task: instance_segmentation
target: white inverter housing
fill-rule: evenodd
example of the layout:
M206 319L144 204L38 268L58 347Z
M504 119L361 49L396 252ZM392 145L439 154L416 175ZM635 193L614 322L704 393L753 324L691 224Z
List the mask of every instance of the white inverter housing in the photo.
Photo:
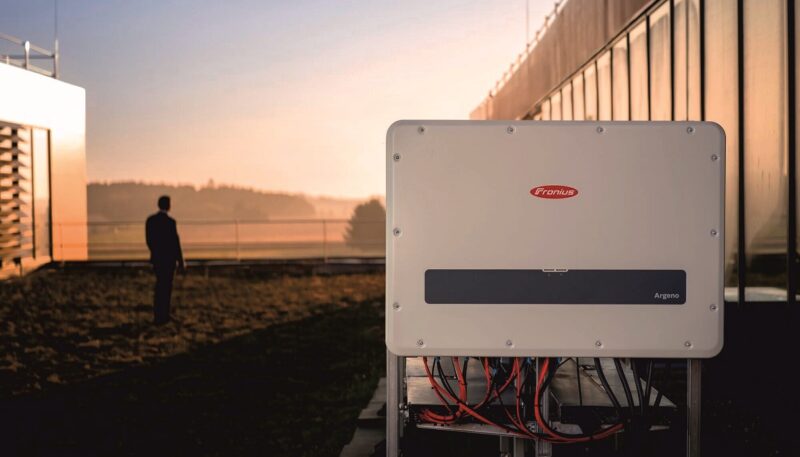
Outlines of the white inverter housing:
M716 124L701 122L594 122L398 121L389 128L387 139L387 181L386 344L396 355L647 357L702 358L715 356L722 348L723 328L724 131Z

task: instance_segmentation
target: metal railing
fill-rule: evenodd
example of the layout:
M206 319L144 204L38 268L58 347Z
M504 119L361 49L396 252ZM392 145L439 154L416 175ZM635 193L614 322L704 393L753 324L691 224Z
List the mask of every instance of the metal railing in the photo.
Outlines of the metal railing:
M54 50L52 51L33 44L29 41L18 38L4 33L0 33L0 44L6 44L10 43L12 48L17 47L17 53L4 53L0 48L0 62L16 66L39 73L46 76L56 78L58 77L59 56L58 47L58 39L54 43ZM33 64L32 62L38 60L51 61L52 69L50 70Z
M178 229L184 254L187 259L215 259L238 260L320 258L326 261L330 258L357 257L385 257L385 220L352 221L347 219L289 219L276 220L178 221ZM51 249L56 259L63 258L78 249L88 248L89 260L144 260L150 256L145 240L144 221L113 222L57 223L53 226L53 245ZM83 235L88 229L88 243L82 243Z

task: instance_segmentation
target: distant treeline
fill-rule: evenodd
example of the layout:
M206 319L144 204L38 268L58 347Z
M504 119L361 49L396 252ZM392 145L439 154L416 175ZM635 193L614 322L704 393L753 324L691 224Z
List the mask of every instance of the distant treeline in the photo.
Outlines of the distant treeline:
M260 191L252 189L223 185L198 188L187 185L150 184L133 182L117 182L115 183L89 183L88 188L88 213L90 221L132 221L143 220L148 215L157 211L156 203L159 195L170 195L172 199L172 213L177 219L190 220L241 220L303 218L312 218L316 216L315 207L304 196Z

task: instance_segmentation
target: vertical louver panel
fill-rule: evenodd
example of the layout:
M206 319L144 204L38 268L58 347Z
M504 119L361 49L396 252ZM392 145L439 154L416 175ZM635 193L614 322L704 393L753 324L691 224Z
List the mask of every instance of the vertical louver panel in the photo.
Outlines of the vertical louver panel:
M31 205L32 200L31 187L31 176L30 129L22 126L0 122L0 267L19 262L24 258L31 257L33 248Z

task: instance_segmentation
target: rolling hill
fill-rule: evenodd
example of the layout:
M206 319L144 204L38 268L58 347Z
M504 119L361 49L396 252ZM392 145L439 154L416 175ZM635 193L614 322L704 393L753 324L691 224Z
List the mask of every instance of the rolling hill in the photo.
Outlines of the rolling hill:
M199 188L189 185L154 184L135 182L112 182L108 183L91 183L87 186L88 200L88 214L90 222L113 221L140 221L157 210L156 203L158 197L165 194L172 197L172 215L181 220L245 220L325 218L349 218L354 208L362 200L325 197L308 197L304 195L262 191L254 189L225 185L208 186Z

